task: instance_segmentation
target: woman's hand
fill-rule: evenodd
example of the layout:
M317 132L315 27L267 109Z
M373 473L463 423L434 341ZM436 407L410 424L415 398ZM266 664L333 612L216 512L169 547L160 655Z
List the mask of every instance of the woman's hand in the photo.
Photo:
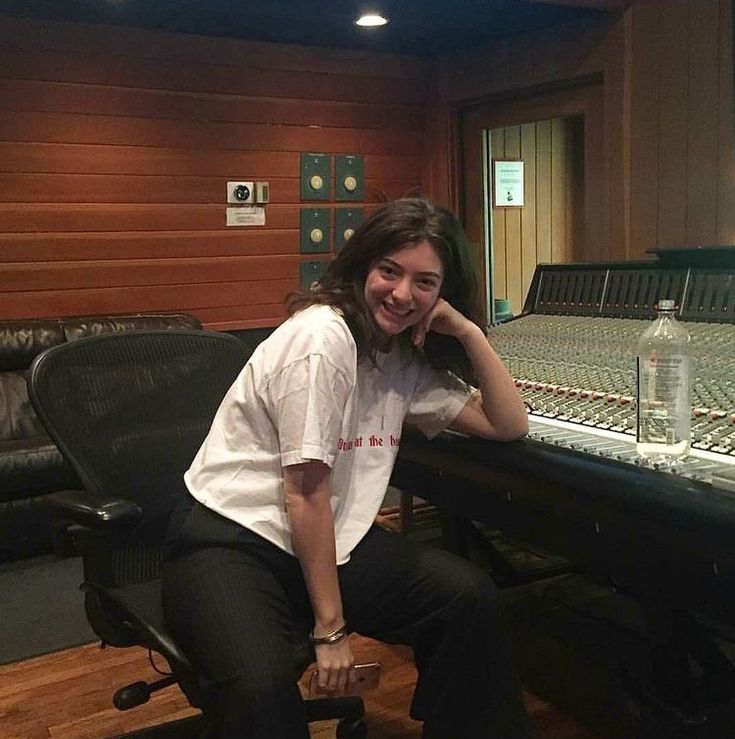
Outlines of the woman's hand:
M318 671L318 692L331 694L338 693L343 693L355 683L354 660L348 636L332 644L316 645L315 649Z
M528 433L528 420L525 407L513 380L497 354L491 346L482 329L450 305L446 300L439 298L432 308L421 321L412 328L412 341L417 348L423 346L427 334L430 330L438 333L455 337L463 346L474 370L481 394L471 397L450 425L451 429L480 437L497 440L515 440Z
M443 298L439 298L432 308L421 321L412 328L412 341L415 346L419 347L423 346L427 334L430 330L461 339L462 334L474 326L470 320L454 308Z
M334 521L330 505L330 468L321 462L311 461L306 463L283 467L285 501L291 527L291 538L295 553L299 560L310 599L314 616L314 636L318 638L336 634L345 624L337 572ZM354 661L348 637L344 636L335 642L315 645L318 670L318 689L323 692L342 692L354 679Z

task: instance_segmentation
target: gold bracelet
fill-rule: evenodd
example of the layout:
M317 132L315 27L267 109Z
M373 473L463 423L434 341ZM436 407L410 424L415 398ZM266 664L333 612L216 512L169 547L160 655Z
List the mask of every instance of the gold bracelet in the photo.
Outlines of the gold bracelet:
M333 644L348 636L348 626L345 624L329 634L319 637L315 636L313 630L310 635L310 639L313 645L318 645Z

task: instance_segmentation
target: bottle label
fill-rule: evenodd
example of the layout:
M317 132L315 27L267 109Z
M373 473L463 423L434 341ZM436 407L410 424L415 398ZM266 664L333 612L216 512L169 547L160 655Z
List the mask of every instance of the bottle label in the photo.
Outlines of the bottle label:
M689 357L680 353L663 356L657 355L638 357L638 421L637 442L661 445L675 445L689 438L691 413L689 394Z

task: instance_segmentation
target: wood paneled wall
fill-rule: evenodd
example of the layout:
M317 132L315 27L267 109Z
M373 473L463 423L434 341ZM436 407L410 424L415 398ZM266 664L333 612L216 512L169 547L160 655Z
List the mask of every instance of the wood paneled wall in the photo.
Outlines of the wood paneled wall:
M524 163L525 206L517 208L492 207L491 211L492 243L492 264L491 273L494 298L508 298L513 314L520 313L537 264L573 262L579 256L574 247L582 249L582 223L584 214L583 165L581 154L584 150L582 120L578 117L554 119L495 129L489 132L491 159L521 159Z
M626 167L629 162L623 120L627 113L626 86L629 73L625 65L628 24L625 16L613 14L602 18L560 26L496 41L484 48L440 58L439 63L439 102L446 110L472 113L481 108L486 111L493 106L508 111L507 123L517 124L585 112L588 129L585 142L586 200L585 241L581 257L593 259L624 258L628 243L627 235ZM453 197L451 205L462 210L469 189L466 184L463 192L457 192L450 184L446 189ZM471 238L479 243L483 240L482 227L466 212L466 219ZM466 161L450 170L452 180L459 180L474 164ZM602 85L599 102L584 91ZM503 125L498 119L494 126ZM440 151L439 146L428 147Z
M427 78L426 63L413 57L299 47L91 26L0 18L0 318L157 310L183 310L196 314L210 328L273 327L283 318L282 299L299 285L299 213L302 205L334 207L335 203L299 202L299 152L364 154L366 188L365 207L420 187ZM272 186L265 227L225 228L225 193L227 180L266 180Z
M631 162L630 177L631 255L640 255L645 248L710 244L735 244L735 108L733 100L731 0L649 0L630 9L631 39Z
M585 239L574 259L638 258L654 246L735 243L735 125L732 72L731 0L644 0L623 13L496 41L481 49L428 62L407 56L308 48L90 26L0 18L0 318L103 312L186 309L216 328L268 327L282 319L282 297L298 285L299 152L364 154L367 206L418 189L459 209L462 205L462 171L468 164L457 157L457 113L482 101L530 101L591 78L603 81L594 145L586 144ZM267 180L272 185L266 227L225 228L225 182L230 179Z
M450 110L477 105L478 101L529 100L596 74L602 74L604 105L600 146L586 152L587 174L596 169L594 203L588 201L584 260L644 258L646 250L659 246L711 244L735 244L735 107L733 100L732 0L636 0L626 13L499 41L483 49L441 59L441 103ZM590 154L597 159L591 168Z

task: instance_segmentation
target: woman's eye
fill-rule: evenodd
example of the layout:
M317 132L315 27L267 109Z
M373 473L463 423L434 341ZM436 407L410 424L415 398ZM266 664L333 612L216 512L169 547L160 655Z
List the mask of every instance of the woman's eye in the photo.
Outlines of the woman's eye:
M388 265L380 265L379 269L381 273L388 276L392 276L396 274L396 272L393 268Z

